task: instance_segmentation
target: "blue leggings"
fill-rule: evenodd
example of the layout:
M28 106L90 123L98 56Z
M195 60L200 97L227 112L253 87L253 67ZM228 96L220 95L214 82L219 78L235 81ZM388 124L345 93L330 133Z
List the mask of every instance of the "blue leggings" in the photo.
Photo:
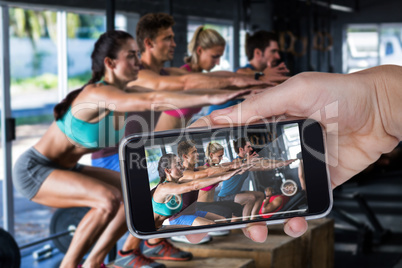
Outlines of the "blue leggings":
M202 211L196 211L195 214L189 215L183 215L173 220L169 220L170 224L175 225L184 225L191 226L196 218L199 217L205 217L208 212Z

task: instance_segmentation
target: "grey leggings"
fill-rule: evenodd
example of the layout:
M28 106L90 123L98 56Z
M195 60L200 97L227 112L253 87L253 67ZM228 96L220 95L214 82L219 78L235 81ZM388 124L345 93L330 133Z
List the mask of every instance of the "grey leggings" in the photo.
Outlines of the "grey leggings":
M46 157L40 153L33 147L31 147L19 157L14 166L13 171L13 183L15 188L25 197L31 200L37 193L42 184L45 180L50 174L52 172L57 169L59 170L63 170L80 171L83 166L79 164L70 169L62 167L55 163L50 160Z

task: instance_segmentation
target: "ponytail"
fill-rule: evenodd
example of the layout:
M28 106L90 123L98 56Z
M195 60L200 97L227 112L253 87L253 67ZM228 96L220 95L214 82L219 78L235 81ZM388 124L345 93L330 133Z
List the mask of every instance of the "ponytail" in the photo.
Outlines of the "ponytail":
M118 53L126 40L134 38L128 33L123 31L114 30L106 32L99 37L94 46L94 49L91 55L92 64L91 65L92 72L92 76L88 83L82 87L71 92L59 103L55 106L53 111L54 117L56 121L62 118L69 108L74 100L85 87L89 84L93 84L99 82L105 74L104 58L108 57L112 59L116 59Z
M197 60L196 51L200 33L204 30L204 26L202 25L198 27L197 27L189 44L188 45L189 56L187 56L184 58L184 62L186 63L190 63L197 62Z
M213 154L219 151L224 150L224 148L221 144L217 143L209 142L206 149L206 153L207 157L206 158L206 162L212 166L212 160L210 156L210 154Z
M208 49L217 46L225 46L226 42L222 36L214 29L207 29L202 25L196 29L190 42L188 45L189 56L184 58L184 62L188 64L194 65L198 64L198 56L196 52L197 48L200 47L204 49Z

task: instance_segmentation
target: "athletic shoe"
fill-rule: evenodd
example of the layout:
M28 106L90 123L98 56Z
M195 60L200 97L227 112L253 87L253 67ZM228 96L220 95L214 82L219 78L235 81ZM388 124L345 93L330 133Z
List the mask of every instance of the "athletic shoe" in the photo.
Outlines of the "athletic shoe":
M100 267L101 268L107 268L107 267L103 262ZM83 268L83 266L82 265L78 265L77 268Z
M228 230L222 230L220 231L216 231L208 232L208 235L213 236L226 236L230 234L230 231Z
M212 237L208 235L202 238L202 240L197 243L193 243L189 242L185 235L181 235L183 236L172 236L170 239L175 242L178 242L190 244L202 244L210 242L212 239Z
M148 241L144 241L144 245L142 251L143 254L147 257L153 259L161 260L165 260L186 261L192 259L193 255L189 252L186 252L179 249L172 245L168 240L164 239L158 243L154 245L149 244Z
M111 267L118 268L163 268L167 267L163 264L158 263L144 256L139 249L138 249L130 251L131 252L127 254L122 254L121 251L118 251L118 256L119 254L120 258L113 262L113 266Z

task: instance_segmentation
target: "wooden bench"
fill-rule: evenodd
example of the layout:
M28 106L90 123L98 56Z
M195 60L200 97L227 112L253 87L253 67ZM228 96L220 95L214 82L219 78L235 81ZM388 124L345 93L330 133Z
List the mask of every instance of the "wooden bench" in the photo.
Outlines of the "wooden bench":
M173 243L183 250L192 252L195 258L238 258L253 259L256 267L272 268L276 267L280 268L289 267L305 267L318 268L333 267L334 259L334 236L333 238L334 225L333 221L329 219L318 219L320 220L309 221L309 226L308 230L303 236L296 238L288 237L283 231L283 225L277 225L269 226L269 235L267 240L263 243L256 243L245 237L240 230L233 230L229 236L219 237L214 237L213 241L206 244L195 245L191 244ZM189 264L186 266L173 266L176 267L195 267ZM187 265L183 261L182 265ZM237 267L228 265L227 267ZM209 267L208 265L203 267Z
M206 268L204 267L213 268L255 268L255 264L253 259L237 258L204 258L196 257L189 261L180 262L176 261L162 261L158 260L158 262L166 265L166 267L171 268L191 267L192 268Z

